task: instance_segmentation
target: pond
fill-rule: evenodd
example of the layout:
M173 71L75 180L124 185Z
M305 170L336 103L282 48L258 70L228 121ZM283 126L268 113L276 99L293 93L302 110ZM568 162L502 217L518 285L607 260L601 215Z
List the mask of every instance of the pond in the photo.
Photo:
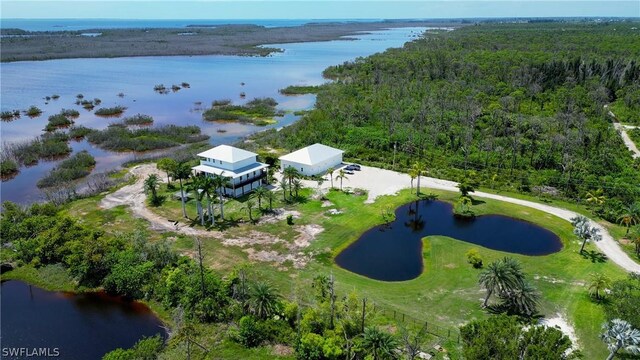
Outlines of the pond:
M1 326L3 351L19 348L38 349L44 348L50 356L58 353L58 358L67 359L99 359L106 353L118 347L129 348L144 336L166 335L161 321L155 317L148 307L138 302L129 302L101 293L78 294L47 291L20 281L7 281L1 283L1 307L2 319Z
M560 251L563 245L557 235L546 229L528 222L501 215L484 215L471 219L454 218L451 204L442 201L420 200L399 207L395 212L396 219L388 224L377 226L367 231L356 241L339 254L335 260L340 267L353 272L373 279L385 281L402 281L417 278L423 271L422 238L431 235L442 235L482 246L494 250L533 256L546 255Z

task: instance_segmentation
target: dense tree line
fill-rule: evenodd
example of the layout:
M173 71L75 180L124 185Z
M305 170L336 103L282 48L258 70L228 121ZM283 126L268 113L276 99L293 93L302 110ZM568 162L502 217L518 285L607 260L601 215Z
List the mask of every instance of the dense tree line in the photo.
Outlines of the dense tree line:
M622 207L640 197L640 164L633 160L611 124L612 120L605 105L630 112L640 108L640 40L632 29L637 23L599 24L541 24L505 24L470 26L449 32L427 33L424 38L408 43L402 49L395 49L326 69L324 75L336 81L320 88L315 109L297 123L280 131L271 131L256 137L265 145L294 149L316 142L321 142L344 149L347 157L355 161L407 171L416 160L423 160L431 176L463 180L470 169L477 172L479 182L484 185L584 199L586 192L602 189L607 200L600 208L602 215L613 221Z

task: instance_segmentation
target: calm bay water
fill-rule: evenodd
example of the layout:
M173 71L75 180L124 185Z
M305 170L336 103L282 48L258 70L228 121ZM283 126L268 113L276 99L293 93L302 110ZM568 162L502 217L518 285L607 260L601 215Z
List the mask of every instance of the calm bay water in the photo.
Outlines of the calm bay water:
M300 26L308 23L359 22L365 22L380 21L383 19L351 19L347 20L341 19L248 19L236 20L232 19L220 20L216 20L172 19L168 20L116 19L2 19L0 22L0 28L16 28L29 31L72 31L90 29L167 28L179 28L196 25L211 26L230 24L250 24L268 27L291 27Z
M369 230L336 257L336 264L348 270L377 280L390 281L402 281L417 278L423 271L422 237L433 235L442 235L479 245L490 249L532 256L547 255L561 250L562 243L556 234L535 224L501 215L484 215L471 219L460 219L453 216L451 204L441 201L431 201L421 200L401 206L395 212L395 220L389 224L375 227Z
M57 351L59 359L99 359L107 352L119 347L129 348L144 336L166 335L161 321L154 316L150 309L141 303L125 301L99 293L85 294L76 294L46 291L19 281L8 281L1 284L1 305L2 317L1 328L3 349L30 348L48 348L50 355ZM7 359L27 358L8 356ZM45 358L43 355L30 358Z
M89 99L98 98L103 101L99 107L126 106L125 116L141 113L153 116L155 126L164 124L195 125L202 127L202 132L211 136L211 144L232 143L247 135L266 128L287 126L299 119L290 112L270 127L259 127L247 124L206 122L202 120L202 109L217 99L230 99L238 104L256 97L272 97L278 100L280 109L291 111L311 108L316 100L313 95L283 96L277 91L289 85L316 85L324 82L321 73L326 67L402 45L420 35L426 28L401 28L378 31L358 36L353 42L345 40L321 42L268 45L283 48L284 52L265 57L215 56L143 57L107 59L72 59L31 62L3 63L0 69L1 110L25 109L34 104L44 111L40 117L33 119L24 116L12 122L2 122L1 127L2 142L10 142L26 140L42 134L48 117L64 108L78 109L82 115L74 122L92 128L104 128L118 119L99 117L75 104L77 93ZM42 161L36 166L25 168L13 179L3 182L0 191L0 199L24 203L40 200L41 194L35 185L38 179L55 166L58 161ZM75 152L84 148L96 157L98 171L112 169L135 155L103 151L85 142L72 143ZM152 90L157 83L169 86L186 82L192 87L167 94L158 94ZM45 101L45 96L60 95L60 99ZM240 97L241 92L246 93L246 100Z

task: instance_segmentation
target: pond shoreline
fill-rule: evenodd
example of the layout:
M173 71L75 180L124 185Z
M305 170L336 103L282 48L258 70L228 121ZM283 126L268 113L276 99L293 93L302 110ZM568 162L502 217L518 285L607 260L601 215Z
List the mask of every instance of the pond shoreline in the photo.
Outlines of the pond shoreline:
M450 28L464 26L458 22L398 21L373 21L375 22L347 23L307 24L295 27L277 27L267 28L255 25L224 25L213 28L188 28L195 33L191 36L181 36L179 32L186 28L122 29L100 29L101 36L89 37L78 35L89 30L65 32L25 32L29 36L11 37L7 33L22 31L18 29L4 29L0 57L0 62L38 61L58 59L140 57L151 56L186 56L213 55L266 56L282 51L268 44L277 44L317 42L346 39L350 36L360 35L364 32L393 28L412 27L443 27Z
M34 286L45 291L77 295L95 294L102 293L112 297L116 298L119 296L112 296L105 293L103 289L99 288L77 288L74 283L63 280L53 281L48 277L45 279L35 268L27 266L18 266L10 270L3 273L1 282L14 281L22 282L29 285ZM139 303L147 307L154 316L158 319L169 329L172 325L172 320L170 316L160 304L142 299L138 300L130 300L122 299L122 301L127 301Z

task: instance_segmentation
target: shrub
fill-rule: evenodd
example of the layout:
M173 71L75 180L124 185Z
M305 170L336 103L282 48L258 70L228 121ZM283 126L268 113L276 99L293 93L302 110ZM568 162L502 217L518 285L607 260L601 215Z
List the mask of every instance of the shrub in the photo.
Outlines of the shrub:
M479 253L478 249L474 248L473 248L466 252L466 256L468 263L470 263L474 268L479 269L477 268L482 268L483 264L483 261Z
M42 114L42 110L37 107L32 105L26 110L26 114L31 117L36 117L41 115Z
M120 106L114 106L116 107L106 108L101 108L95 111L95 115L102 116L118 116L122 114L126 109L126 107Z
M294 224L293 219L293 214L292 216L291 214L287 216L286 221L287 219L287 223L288 225L292 225Z
M131 349L126 349L118 348L109 352L103 356L102 360L155 360L162 349L164 345L164 341L160 336L156 335L157 336L140 339Z
M82 139L83 137L95 130L82 126L73 126L69 129L68 134L68 136L73 139Z
M39 180L37 184L39 188L49 187L61 185L88 175L96 162L93 156L86 151L81 151L68 159L64 160L46 176Z
M18 171L18 166L17 162L12 159L6 158L4 158L0 160L0 176L4 178L9 177L17 173Z
M264 340L265 335L262 330L260 325L256 319L251 316L245 316L240 319L239 323L239 327L236 339L239 343L246 347L255 347L261 344Z
M170 125L156 128L147 128L131 130L126 128L116 127L109 127L103 130L95 130L87 134L88 141L95 144L104 149L116 151L143 151L167 148L177 146L181 144L194 143L208 139L208 136L200 133L200 128L196 126L183 126Z
M80 113L76 110L72 109L65 109L63 108L60 112L60 114L69 118L75 118L79 117Z
M140 114L136 114L136 115L128 117L123 118L123 124L128 125L126 126L133 125L150 125L153 123L153 119L151 116L147 115Z
M53 115L48 118L48 123L45 128L46 131L53 131L59 128L66 127L74 123L68 118L62 114L55 114L57 115Z
M4 111L0 113L0 119L4 121L11 121L15 119L20 117L20 113L18 110L15 110L11 111Z

